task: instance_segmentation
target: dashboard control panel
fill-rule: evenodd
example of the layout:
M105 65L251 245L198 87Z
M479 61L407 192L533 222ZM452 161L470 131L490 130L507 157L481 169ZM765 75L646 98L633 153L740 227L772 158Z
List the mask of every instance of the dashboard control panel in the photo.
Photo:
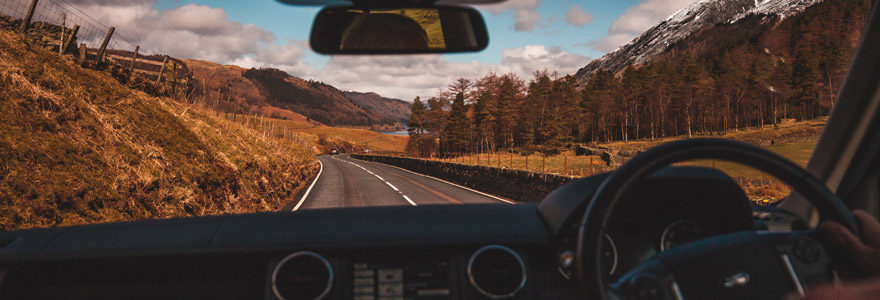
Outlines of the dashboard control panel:
M354 299L359 300L448 299L451 295L451 282L450 278L451 266L448 260L441 259L423 260L370 259L355 261L352 265L352 287Z

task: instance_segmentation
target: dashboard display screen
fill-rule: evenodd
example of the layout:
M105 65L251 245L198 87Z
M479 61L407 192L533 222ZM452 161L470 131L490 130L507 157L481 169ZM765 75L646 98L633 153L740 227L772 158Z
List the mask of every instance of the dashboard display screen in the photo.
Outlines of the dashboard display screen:
M398 299L404 300L415 299L446 299L450 298L449 261L396 261L392 260L379 262L367 261L356 262L352 267L354 299L358 300L387 299L391 300Z

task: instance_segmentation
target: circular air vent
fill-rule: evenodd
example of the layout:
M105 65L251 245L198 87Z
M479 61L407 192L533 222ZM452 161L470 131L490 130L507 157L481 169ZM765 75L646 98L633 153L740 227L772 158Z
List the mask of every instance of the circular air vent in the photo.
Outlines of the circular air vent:
M271 287L276 297L289 300L296 299L320 299L326 296L330 292L334 277L332 266L323 256L313 252L301 251L292 254L284 258L274 268L271 278Z
M481 294L492 299L501 299L513 297L518 292L525 286L527 279L526 267L521 257L514 251L506 247L498 245L490 245L479 249L470 257L467 267L467 272L468 278L472 286Z

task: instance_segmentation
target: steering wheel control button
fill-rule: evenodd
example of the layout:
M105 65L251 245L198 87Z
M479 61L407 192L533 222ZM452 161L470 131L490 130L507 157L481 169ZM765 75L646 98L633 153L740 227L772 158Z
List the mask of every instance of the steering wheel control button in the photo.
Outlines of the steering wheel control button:
M520 256L514 251L504 246L496 245L492 245L481 248L473 253L467 264L467 275L470 283L475 290L481 294L491 299L504 299L511 298L524 288L527 281L527 270L524 262Z
M723 280L723 288L729 289L741 287L745 286L749 283L750 279L750 275L745 272L738 272L728 277Z
M821 256L821 246L814 240L808 237L803 236L796 239L793 244L793 253L795 257L804 262L809 263L814 263L818 261Z
M326 258L317 253L306 251L301 251L289 255L281 260L275 267L271 276L271 285L273 292L278 299L321 299L331 292L334 277L333 268Z
M647 275L640 275L635 277L631 280L632 296L636 299L662 299L664 295L663 291L663 287L661 283L655 278L651 276Z

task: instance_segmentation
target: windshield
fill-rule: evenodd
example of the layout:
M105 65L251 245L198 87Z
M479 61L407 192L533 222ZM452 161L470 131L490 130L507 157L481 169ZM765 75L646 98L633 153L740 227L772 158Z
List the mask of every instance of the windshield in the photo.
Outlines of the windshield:
M804 166L809 160L845 76L869 12L869 0L794 1L711 0L565 1L516 0L474 6L482 15L491 39L485 51L461 54L320 56L309 48L311 23L322 7L286 5L275 1L217 1L3 0L0 9L0 230L136 220L346 207L487 204L504 205L538 201L564 182L612 171L642 151L668 141L696 137L722 137L759 145ZM379 15L385 22L412 23L419 41L394 40L440 50L461 36L445 35L439 20L469 22L479 19L444 18L438 9L349 10L357 23ZM722 161L696 161L683 164L719 169L738 182L756 205L772 205L789 194L790 188L757 171ZM337 37L344 49L360 42L373 45L395 33L364 27Z

